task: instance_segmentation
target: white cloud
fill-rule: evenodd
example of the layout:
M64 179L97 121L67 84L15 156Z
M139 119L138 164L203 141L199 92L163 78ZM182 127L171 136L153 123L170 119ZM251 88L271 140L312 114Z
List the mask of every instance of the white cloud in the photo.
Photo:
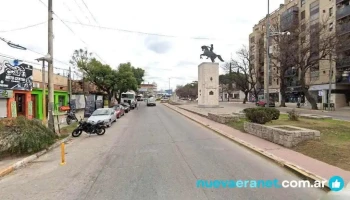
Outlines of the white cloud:
M54 15L54 58L68 63L74 49L87 47L90 51L95 52L107 63L114 67L123 62L130 62L135 66L144 68L147 73L146 82L157 82L160 88L168 89L169 77L171 77L171 87L175 88L177 84L183 84L197 79L197 65L204 61L199 59L201 52L200 46L214 44L214 51L222 56L225 61L243 45L248 43L248 36L254 24L266 15L267 7L267 1L258 0L244 1L220 0L185 0L170 1L158 0L130 0L126 1L106 0L84 0L92 14L94 15L100 26L120 29L174 36L178 37L162 37L83 26L77 24L67 23L77 35L75 35ZM47 23L27 29L11 32L1 32L42 22L47 21L47 8L37 0L13 0L2 2L2 11L0 12L0 36L41 53L47 54ZM54 12L63 20L74 22L80 22L86 24L97 25L81 0L60 0L53 3ZM36 53L14 49L0 41L0 53L35 62L35 58L42 57ZM283 0L270 0L270 10L276 9ZM216 40L201 40L189 39L198 37L213 38ZM68 68L67 66L55 61L55 67ZM42 0L46 5L48 0ZM79 38L88 44L86 46Z

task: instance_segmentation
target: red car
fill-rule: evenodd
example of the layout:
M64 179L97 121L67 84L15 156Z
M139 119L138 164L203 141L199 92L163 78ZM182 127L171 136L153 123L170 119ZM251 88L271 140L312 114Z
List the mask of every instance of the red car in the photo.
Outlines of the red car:
M256 102L256 106L266 107L266 101L264 100L258 100L260 101ZM269 107L275 107L275 102L272 100L270 100L269 105L270 103Z
M119 118L122 116L126 115L125 114L124 110L121 105L119 105L119 104L112 107L115 109L116 113L116 117Z

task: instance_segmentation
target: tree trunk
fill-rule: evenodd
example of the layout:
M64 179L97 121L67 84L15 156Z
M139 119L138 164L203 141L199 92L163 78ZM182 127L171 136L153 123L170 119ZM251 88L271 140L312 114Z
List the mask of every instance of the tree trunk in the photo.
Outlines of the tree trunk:
M301 87L304 94L306 98L311 105L311 109L316 110L318 110L317 103L316 101L309 92L307 88L306 89L305 76L306 72L302 72L301 77L301 81L300 79L301 85Z
M246 103L248 99L248 93L250 92L244 92L245 98L244 96L243 104L247 104Z
M109 92L107 93L108 97L107 103L108 107L109 107L113 106L111 102L112 96L113 98L113 93L111 92Z
M286 98L286 94L285 90L286 92L286 87L283 79L283 81L282 81L281 79L280 90L281 96L281 100L280 100L281 102L280 107L287 107L285 103Z
M283 74L281 74L286 72L284 71L285 72L281 72L279 79L280 79L280 92L281 94L280 107L287 107L285 103L287 102L285 102L286 98L286 90L287 88L285 84L285 78Z
M119 91L119 95L118 100L119 103L123 103L121 101L121 97L122 91Z

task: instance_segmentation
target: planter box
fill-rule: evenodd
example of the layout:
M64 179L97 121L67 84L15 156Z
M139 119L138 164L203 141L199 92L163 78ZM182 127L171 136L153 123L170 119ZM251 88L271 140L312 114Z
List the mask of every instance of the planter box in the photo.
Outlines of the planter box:
M269 141L283 146L288 148L293 147L300 143L300 142L313 139L314 140L319 140L320 138L320 132L315 130L307 129L302 128L293 126L286 125L270 126L263 125L249 122L245 122L244 125L244 130L248 133L264 139Z
M209 119L219 123L225 124L230 122L233 121L238 121L239 119L239 117L234 115L228 114L216 114L208 113L208 117Z

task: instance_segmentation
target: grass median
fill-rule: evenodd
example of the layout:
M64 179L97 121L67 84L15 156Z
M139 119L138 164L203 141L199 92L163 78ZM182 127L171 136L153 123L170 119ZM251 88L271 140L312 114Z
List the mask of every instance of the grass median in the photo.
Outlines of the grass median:
M302 142L292 149L303 154L316 159L338 167L348 171L350 171L350 122L328 119L324 120L308 119L301 119L301 117L299 121L292 121L288 120L288 115L281 114L279 119L266 124L267 126L274 125L289 125L321 131L321 138L319 141L311 140ZM244 118L238 122L232 122L228 124L230 126L240 131L244 132Z

